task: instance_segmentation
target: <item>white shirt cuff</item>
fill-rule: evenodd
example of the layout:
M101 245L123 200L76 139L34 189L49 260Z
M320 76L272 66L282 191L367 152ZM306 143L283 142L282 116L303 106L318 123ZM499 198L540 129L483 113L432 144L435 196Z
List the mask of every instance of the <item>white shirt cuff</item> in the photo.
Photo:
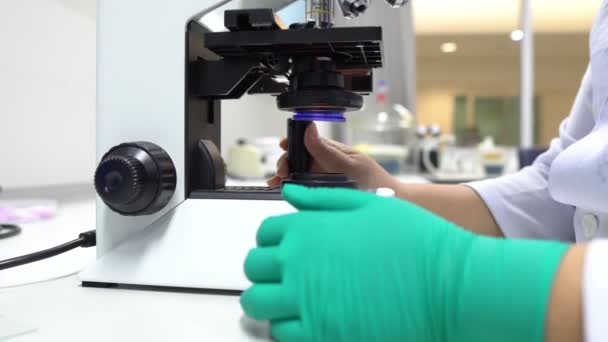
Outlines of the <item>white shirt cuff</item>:
M585 339L586 342L603 342L608 341L608 326L607 322L608 312L608 240L596 240L590 244L586 253L584 270L583 289L583 312Z
M518 229L520 228L509 229L509 227L516 227L505 223L513 219L505 208L503 196L499 191L496 180L484 180L463 184L473 189L486 205L490 211L499 228L506 237L512 238L525 237L523 233Z
M574 241L574 229L573 224L574 208L557 202L552 199L547 188L547 183L542 173L536 168L528 167L515 174L505 176L498 178L465 184L474 190L482 199L492 214L497 224L505 236L511 238L525 238L549 240Z

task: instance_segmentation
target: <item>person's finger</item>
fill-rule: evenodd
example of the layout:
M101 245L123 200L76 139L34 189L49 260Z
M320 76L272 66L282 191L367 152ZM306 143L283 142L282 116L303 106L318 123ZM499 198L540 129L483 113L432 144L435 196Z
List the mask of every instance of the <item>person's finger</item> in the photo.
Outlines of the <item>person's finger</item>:
M285 151L289 150L288 149L288 140L287 138L283 138L280 143L279 146L280 144L281 149L283 149Z
M298 318L298 308L296 298L281 285L275 284L256 284L241 295L240 302L245 313L250 317L257 320L281 320Z
M276 341L281 342L308 342L312 341L312 336L306 330L300 320L285 320L279 321L271 322L271 335Z
M296 214L289 214L286 215L270 217L264 220L261 225L257 232L256 241L259 247L269 247L276 246L280 244L289 226L293 219L291 216Z
M267 180L267 185L270 187L276 187L280 186L282 182L282 178L280 176L276 175Z
M278 259L278 247L264 247L262 248L256 248L251 250L248 254L244 266L245 274L250 281L254 283L277 283L281 281L281 266Z
M356 190L347 189L325 188L312 188L291 184L283 185L282 194L283 198L298 210L349 210L358 208L366 204L374 195Z
M310 154L319 165L322 168L327 172L338 173L343 173L350 169L351 163L349 156L326 142L328 141L320 137L316 126L313 122L307 129L305 133L305 145Z
M349 154L358 153L355 149L350 146L347 145L330 139L324 139L324 142L340 151L345 152L343 153Z
M289 174L289 168L287 160L288 155L287 154L283 154L279 159L277 163L277 176L281 177L282 178L287 178Z

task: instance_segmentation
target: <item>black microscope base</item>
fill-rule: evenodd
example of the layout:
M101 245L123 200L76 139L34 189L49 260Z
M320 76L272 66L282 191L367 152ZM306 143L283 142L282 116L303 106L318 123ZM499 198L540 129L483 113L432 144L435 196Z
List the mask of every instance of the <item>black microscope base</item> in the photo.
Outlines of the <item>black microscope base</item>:
M279 187L244 186L236 187L230 187L230 186L223 189L213 190L196 190L191 192L189 198L194 199L210 199L227 200L231 199L242 200L282 200L281 191Z
M331 188L344 188L357 189L358 187L356 182L351 180L343 174L324 174L302 173L295 173L289 176L291 177L282 182L285 184L293 184L316 188L320 187Z

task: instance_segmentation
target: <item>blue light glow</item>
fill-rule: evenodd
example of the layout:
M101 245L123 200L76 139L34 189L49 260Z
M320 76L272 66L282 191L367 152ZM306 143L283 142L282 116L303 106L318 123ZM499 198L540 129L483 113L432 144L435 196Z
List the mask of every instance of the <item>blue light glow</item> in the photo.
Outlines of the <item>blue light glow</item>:
M345 122L346 120L343 112L328 112L316 111L314 112L298 112L294 113L293 119L297 121L315 121L336 122Z

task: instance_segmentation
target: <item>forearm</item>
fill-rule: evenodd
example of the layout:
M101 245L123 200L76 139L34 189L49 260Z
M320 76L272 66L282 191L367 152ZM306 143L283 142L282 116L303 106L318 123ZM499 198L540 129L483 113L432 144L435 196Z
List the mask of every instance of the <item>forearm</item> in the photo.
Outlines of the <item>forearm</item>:
M397 196L403 199L416 204L452 222L473 232L489 236L495 236L500 237L504 235L499 228L487 206L474 190L464 185L411 184L398 183L394 186Z
M477 233L494 236L503 236L488 208L474 190L466 186L460 185L447 185L425 184L419 185L401 184L396 188L397 196L427 209L459 225ZM583 267L586 245L575 245L569 249L561 263L554 282L547 312L545 342L572 342L583 341L581 292Z
M547 315L546 326L546 336L545 340L548 342L572 342L583 341L582 316L582 279L584 260L586 249L586 245L576 245L570 248L563 260L557 274L552 291Z

